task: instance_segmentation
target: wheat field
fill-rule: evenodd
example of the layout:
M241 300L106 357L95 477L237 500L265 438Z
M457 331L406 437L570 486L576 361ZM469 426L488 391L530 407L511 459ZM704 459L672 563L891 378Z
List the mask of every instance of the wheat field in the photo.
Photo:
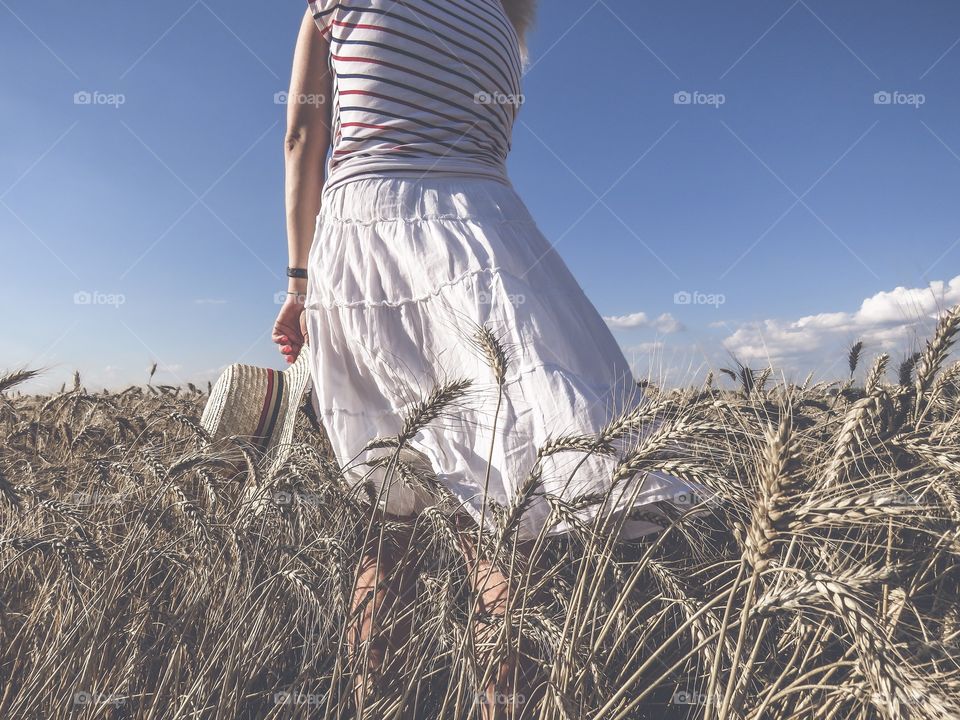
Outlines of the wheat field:
M960 307L943 313L933 338L895 368L887 355L866 359L860 342L850 349L849 376L832 383L777 383L775 370L734 367L693 388L644 387L645 400L590 436L556 437L538 453L614 454L617 483L657 470L693 481L710 492L638 510L635 515L662 525L662 533L620 543L610 522L582 523L578 511L604 498L547 499L555 516L576 526L568 537L541 537L529 558L514 553L517 523L539 487L535 466L513 506L490 505L497 525L484 531L480 551L522 587L505 615L479 613L444 494L401 459L401 451L463 391L463 384L440 387L413 410L398 438L381 439L385 461L406 482L428 485L438 500L413 527L415 601L409 609L413 632L380 677L357 696L343 634L351 615L351 590L377 492L351 493L331 458L322 431L306 410L300 413L294 449L276 471L239 439L212 446L197 422L207 393L195 387L135 386L120 392L87 392L81 380L47 397L19 392L29 370L0 377L0 569L0 718L353 718L397 718L481 718L480 690L497 658L521 646L536 674L538 691L524 717L557 719L704 718L777 719L960 718L960 363L949 364L950 350L960 331ZM497 379L511 359L490 331L477 334ZM488 642L477 644L471 626L483 622Z

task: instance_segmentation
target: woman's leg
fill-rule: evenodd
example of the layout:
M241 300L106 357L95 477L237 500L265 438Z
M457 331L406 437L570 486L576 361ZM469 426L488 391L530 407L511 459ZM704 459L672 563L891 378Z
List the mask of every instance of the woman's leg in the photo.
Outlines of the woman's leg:
M502 619L509 613L518 613L524 607L532 609L534 598L525 592L522 583L525 578L528 558L533 542L523 543L517 546L517 556L524 561L508 576L486 558L477 559L474 534L461 531L461 545L476 595L476 613L481 618L474 621L473 630L481 674L488 673L490 680L484 689L483 720L518 720L522 717L533 717L538 699L533 695L537 688L536 668L528 655L526 642L510 627L511 634L503 637L499 623L487 624L481 619L485 615ZM537 573L531 573L531 582L536 584ZM510 566L510 558L503 558L503 564ZM492 673L486 667L492 663Z
M403 523L400 529L387 533L383 532L384 525L382 516L374 524L361 559L354 588L347 637L354 674L354 690L358 710L364 707L368 690L378 684L402 652L410 637L412 616L416 597L416 554L410 551L413 529L412 519ZM398 525L394 517L392 525Z

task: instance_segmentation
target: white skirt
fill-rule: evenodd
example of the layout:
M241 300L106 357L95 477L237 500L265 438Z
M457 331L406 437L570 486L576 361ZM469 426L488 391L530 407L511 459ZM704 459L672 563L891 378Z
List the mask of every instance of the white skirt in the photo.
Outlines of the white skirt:
M362 478L384 478L368 469L390 449L363 450L371 439L397 437L410 411L438 386L458 380L471 381L469 388L416 433L409 445L472 517L490 523L489 500L508 506L534 468L539 446L561 436L594 434L635 397L635 385L629 366L608 328L532 218L511 185L491 179L447 176L410 177L392 175L352 180L325 192L309 261L307 320L315 407L348 478L358 486ZM610 488L614 458L565 451L542 460L542 482L520 525L520 538L536 537L546 523L548 535L569 531L568 525L551 512L548 494L565 501ZM630 508L685 493L689 488L676 478L648 475L617 489L618 497L630 497ZM401 515L416 513L437 501L400 481L378 488L385 511ZM507 351L508 363L502 388L475 337L480 326L489 328ZM659 529L646 521L628 520L621 535L633 537ZM603 512L625 510L619 500ZM577 512L586 521L600 510Z

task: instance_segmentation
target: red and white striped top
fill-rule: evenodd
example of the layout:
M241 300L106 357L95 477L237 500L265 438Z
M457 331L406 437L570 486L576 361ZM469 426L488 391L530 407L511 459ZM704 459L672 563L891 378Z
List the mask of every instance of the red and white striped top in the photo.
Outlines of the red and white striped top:
M320 30L329 42L332 79L332 152L327 163L327 188L357 177L384 174L448 174L506 178L505 161L511 145L512 128L522 100L521 89L522 64L518 36L498 0L317 0L308 3Z

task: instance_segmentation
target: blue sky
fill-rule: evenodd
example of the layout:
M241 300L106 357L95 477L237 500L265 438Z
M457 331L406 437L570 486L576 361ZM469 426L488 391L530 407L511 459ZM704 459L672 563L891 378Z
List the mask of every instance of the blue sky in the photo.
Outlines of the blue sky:
M960 184L960 8L955 3L742 1L737 3L588 1L544 4L531 42L531 63L509 168L516 187L640 371L682 379L736 356L760 367L771 361L791 375L842 373L844 351L856 338L901 357L929 327L937 309L960 300ZM214 3L174 0L149 6L108 0L63 13L25 0L0 0L0 38L6 63L0 86L0 237L5 265L0 291L0 368L47 367L37 390L58 386L78 368L90 387L145 381L147 368L157 360L161 382L206 381L231 361L281 365L269 337L286 261L283 215L282 150L284 107L273 96L285 89L302 3Z

